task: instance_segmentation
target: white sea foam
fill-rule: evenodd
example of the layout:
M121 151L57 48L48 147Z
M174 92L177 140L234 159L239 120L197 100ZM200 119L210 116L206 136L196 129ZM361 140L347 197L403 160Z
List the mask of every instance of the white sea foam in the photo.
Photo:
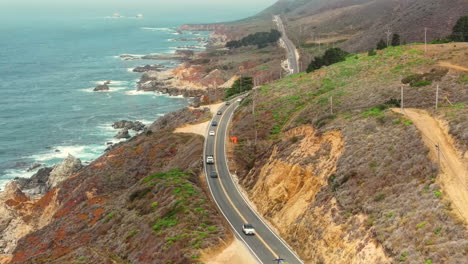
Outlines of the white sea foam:
M128 73L129 72L134 72L132 71L136 68L127 68Z
M102 81L97 81L91 82L97 85L103 85L105 82L110 81L110 84L108 84L110 87L115 86L119 86L128 84L128 81L124 81L110 80L100 80Z
M134 90L130 91L126 91L125 94L128 95L134 96L137 95L153 95L151 96L160 95L156 92L148 91L141 91Z
M6 170L2 176L2 179L0 179L0 192L3 191L4 191L6 184L9 182L13 179L18 177L19 178L29 178L36 173L39 169L39 168L31 171L30 171L19 169L12 169Z
M121 87L119 86L110 86L110 89L105 91L94 91L94 88L90 88L80 89L80 91L90 93L109 93L116 92L128 89L128 87L126 86Z
M53 147L50 151L43 153L32 155L31 158L38 162L57 161L63 160L63 159L67 158L69 154L84 161L89 161L94 159L101 155L104 151L105 147L101 145L89 145L83 146L76 145L72 146L59 146Z
M139 29L154 31L174 31L173 29L169 28L163 28L147 27L142 27Z

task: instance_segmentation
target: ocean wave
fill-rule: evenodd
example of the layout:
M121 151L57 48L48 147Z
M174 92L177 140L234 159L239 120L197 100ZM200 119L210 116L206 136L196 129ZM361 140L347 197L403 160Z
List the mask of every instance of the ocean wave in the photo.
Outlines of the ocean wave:
M140 29L144 30L157 31L174 31L173 29L169 28L163 28L147 27L141 27Z
M95 88L94 87L90 88L80 89L80 91L88 93L109 93L116 92L128 89L130 87L124 86L125 87L114 86L110 86L110 89L106 91L94 91Z
M128 73L129 72L134 72L132 71L136 68L127 68Z
M137 95L148 95L155 96L160 95L159 93L151 91L143 91L134 90L130 91L126 91L125 94L128 95L134 96Z
M103 153L105 149L105 145L73 145L71 146L57 146L53 147L50 151L38 154L32 155L31 158L38 162L59 162L64 159L70 154L77 158L81 159L83 161L90 161L98 157Z
M108 84L110 87L115 86L119 86L128 84L128 81L124 81L108 80L102 80L100 81L93 81L92 83L96 84L97 85L102 85L106 82L110 81L110 83Z
M16 178L29 178L35 174L40 168L30 171L19 169L11 169L5 170L3 175L1 176L0 183L0 192L4 190L7 183Z

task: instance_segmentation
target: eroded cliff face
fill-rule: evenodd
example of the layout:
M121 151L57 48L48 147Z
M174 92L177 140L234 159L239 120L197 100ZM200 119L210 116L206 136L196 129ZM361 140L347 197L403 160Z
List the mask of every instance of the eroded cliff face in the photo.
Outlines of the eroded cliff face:
M28 234L43 227L49 223L59 206L57 199L57 190L55 187L67 179L80 169L82 168L81 161L69 155L64 161L51 168L45 168L37 174L46 174L48 175L39 175L40 180L34 179L37 175L34 175L32 179L19 179L8 184L5 191L0 194L0 254L5 257L5 260L0 259L0 263L7 263L17 245L19 239Z
M306 209L309 204L314 201L316 193L327 183L328 176L335 172L337 160L341 155L343 151L343 140L339 131L332 131L322 135L317 135L316 130L309 126L301 126L285 133L284 144L289 144L297 142L293 147L284 150L284 146L274 146L268 159L265 163L260 166L260 171L252 170L251 173L258 174L254 183L251 189L251 193L254 198L253 200L263 214L271 216L271 220L275 222L277 226L283 229L292 224ZM267 197L270 199L265 199L261 197Z
M300 126L285 132L282 141L278 144L274 145L261 164L257 164L242 181L247 186L249 195L259 212L267 218L285 239L294 245L297 252L309 263L315 263L319 261L326 263L390 263L382 247L374 240L371 232L365 228L366 216L362 215L354 215L343 221L335 221L334 216L340 211L334 198L319 206L312 207L320 190L327 187L329 177L336 172L338 161L344 151L344 139L340 131L329 131L321 134L311 126Z

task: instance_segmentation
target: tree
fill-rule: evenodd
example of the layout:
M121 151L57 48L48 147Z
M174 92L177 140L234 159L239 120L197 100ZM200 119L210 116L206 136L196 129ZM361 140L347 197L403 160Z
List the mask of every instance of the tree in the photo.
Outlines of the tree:
M227 98L233 95L241 93L245 91L251 90L253 87L253 78L251 77L242 77L238 79L237 79L230 88L226 90L226 94L225 97Z
M327 49L324 55L320 57L321 56L316 56L311 62L308 66L306 70L307 72L311 72L315 70L319 69L324 66L328 66L341 61L344 61L349 53L340 49L341 48L329 48L331 49Z
M269 32L257 32L253 34L249 34L249 35L239 40L236 40L230 41L226 43L226 47L230 49L237 48L244 46L255 45L259 48L263 48L269 45L269 44L276 43L281 37L281 33L277 30L273 29Z
M391 42L392 47L393 46L399 46L400 44L400 35L395 33L396 34L393 34Z
M386 42L382 39L377 43L377 50L382 50L386 48L387 46Z
M468 42L468 15L466 15L461 17L460 17L457 22L453 28L452 35L451 33L450 39L454 41L463 42Z

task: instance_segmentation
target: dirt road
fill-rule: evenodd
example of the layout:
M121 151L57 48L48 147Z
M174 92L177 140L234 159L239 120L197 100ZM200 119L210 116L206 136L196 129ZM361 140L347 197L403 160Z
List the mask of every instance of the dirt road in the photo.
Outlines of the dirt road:
M441 194L452 202L453 207L461 217L465 220L465 224L468 223L468 172L467 174L468 161L456 150L454 142L449 134L447 129L442 123L431 116L425 110L411 109L404 109L404 115L413 122L423 135L423 140L430 150L430 156L436 163L438 159L437 149L435 145L438 144L441 151L440 160L441 158L441 171L437 180L441 185L443 189ZM401 109L391 109L396 112L401 113Z
M455 65L448 62L440 62L439 64L440 66L449 68L461 71L464 71L468 72L468 68L458 65Z

